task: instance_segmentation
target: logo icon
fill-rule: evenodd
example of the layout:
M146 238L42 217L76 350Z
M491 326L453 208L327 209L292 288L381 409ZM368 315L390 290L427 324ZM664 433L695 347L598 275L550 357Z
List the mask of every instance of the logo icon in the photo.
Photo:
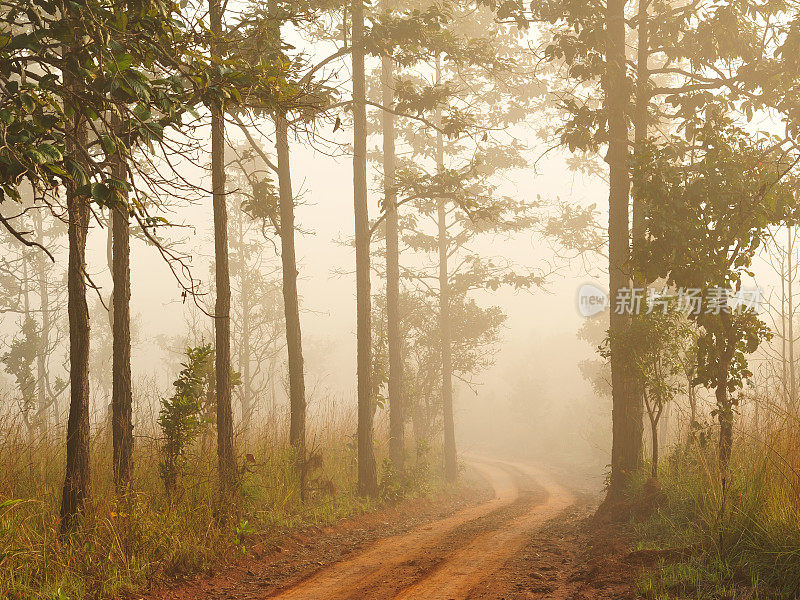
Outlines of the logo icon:
M601 288L596 285L590 283L586 283L579 288L578 295L578 310L581 315L585 317L590 317L604 311L610 305L608 294Z

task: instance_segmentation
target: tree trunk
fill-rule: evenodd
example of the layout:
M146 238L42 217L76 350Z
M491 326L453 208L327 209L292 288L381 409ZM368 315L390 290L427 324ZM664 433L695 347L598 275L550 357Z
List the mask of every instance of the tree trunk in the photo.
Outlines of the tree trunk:
M76 184L69 184L66 192L69 248L67 284L68 288L68 303L70 374L70 406L67 426L66 461L66 472L62 496L60 529L63 535L73 529L78 515L87 511L91 500L89 398L89 316L86 296L85 265L86 242L90 215L89 198L79 195ZM66 142L66 155L74 157L83 164L87 141L87 125L82 116L77 113L71 123ZM65 73L66 85L75 85L69 74Z
M794 357L794 323L793 280L794 276L793 255L793 231L791 225L787 229L787 269L788 273L787 280L788 313L788 329L787 333L788 353L789 393L789 407L793 412L797 405L796 372Z
M241 373L241 393L242 431L248 432L253 413L255 408L252 397L251 365L250 357L251 353L250 332L250 313L251 309L248 273L248 266L246 260L244 222L244 215L240 209L237 213L237 226L239 253L238 275L240 284L241 318L241 342L239 346L239 369Z
M395 472L402 472L404 463L404 401L402 395L403 361L400 328L399 299L400 282L399 261L399 229L397 203L397 194L394 181L396 164L395 147L395 116L386 110L382 114L384 187L386 219L386 277L387 333L389 367L388 380L389 412L389 444L390 458ZM382 103L385 107L393 107L394 70L391 56L383 56L381 73Z
M454 481L457 477L457 454L455 441L452 378L452 359L448 257L449 245L447 219L447 205L445 199L440 199L437 208L439 271L439 319L440 331L442 380L441 385L444 438L444 468L446 481ZM436 159L437 169L440 173L444 168L444 150L442 131L437 131L436 140ZM440 57L436 58L436 83L440 83L441 75ZM441 109L439 108L435 119L438 126L441 122Z
M49 295L46 261L39 255L35 262L38 290L40 302L41 326L39 339L40 345L37 355L37 388L39 421L43 438L47 436L49 423L48 412L51 402L48 398L48 371L47 358L49 351L50 340L49 338L51 325L50 320ZM34 227L37 241L43 248L45 243L43 219L40 210L35 210L33 215Z
M672 402L667 402L663 404L662 412L659 419L659 439L662 445L669 443L669 429L671 420Z
M225 189L224 140L224 117L222 104L216 101L211 105L212 179L216 275L215 340L217 439L218 467L220 484L223 495L223 503L235 486L236 473L233 443L232 395L231 384L230 305L231 298L228 248L228 220ZM219 62L219 45L222 34L222 12L220 0L209 0L209 13L212 37L212 61Z
M29 451L32 451L34 445L35 439L34 429L37 428L39 413L33 410L32 396L36 393L35 388L31 388L27 385L20 386L20 392L23 403L22 406L22 416L27 430ZM30 278L28 270L28 256L27 249L24 249L21 254L23 303L24 321L33 320L31 313L30 294ZM33 473L33 462L31 459L31 470Z
M363 0L352 0L352 61L354 140L353 174L355 226L357 321L358 439L358 490L361 495L373 496L377 494L377 475L373 445L373 398L371 392L371 309L370 286L370 236L367 197L367 166L366 143L367 134L364 29L364 11Z
M627 271L630 255L629 220L629 202L628 133L626 114L629 101L628 86L625 75L625 30L624 11L626 0L608 0L606 18L608 35L606 56L607 72L604 81L606 110L608 119L609 141L606 161L609 165L609 291L611 303L610 326L611 340L612 414L612 448L609 499L614 500L620 498L630 476L640 467L642 436L642 410L639 396L632 387L632 378L624 348L619 345L619 334L628 326L629 316L616 313L618 292L630 285L630 275Z
M647 6L651 0L639 0L638 9L638 34L636 92L634 120L634 147L636 152L640 152L648 136L648 107L650 99L650 94L648 89L649 71L648 65L649 47L649 27ZM632 204L633 211L632 220L632 238L633 248L637 249L645 239L645 223L642 203L643 199L635 193Z
M788 409L791 409L788 386L787 323L787 317L791 311L791 301L787 297L786 293L787 273L785 269L786 263L786 255L780 252L781 264L780 270L781 290L781 362L782 372L781 387L784 403ZM781 252L779 246L777 251Z
M718 456L723 477L727 472L732 451L733 437L733 408L727 388L726 381L722 381L718 380L715 392L720 430L720 435L718 451Z
M279 178L280 227L283 291L289 374L290 417L289 439L297 454L298 470L301 480L301 496L305 496L305 470L304 466L306 450L306 405L302 341L297 282L298 271L296 262L294 202L291 179L289 147L288 142L288 124L285 113L279 110L275 115L276 131L276 143Z
M651 475L653 479L657 479L658 475L659 445L659 440L658 419L651 419L651 431L652 453L652 466Z
M718 454L723 481L727 473L732 451L733 439L733 422L734 416L733 405L728 388L728 378L732 361L735 354L736 341L730 313L722 312L720 317L725 338L725 347L719 359L715 393L720 431Z
M122 494L129 488L133 470L132 378L131 371L130 298L131 294L130 277L130 239L128 206L126 197L122 202L112 208L112 222L113 250L112 254L113 300L112 419L113 472L116 491ZM115 156L114 176L124 181L127 177L124 157L118 151Z

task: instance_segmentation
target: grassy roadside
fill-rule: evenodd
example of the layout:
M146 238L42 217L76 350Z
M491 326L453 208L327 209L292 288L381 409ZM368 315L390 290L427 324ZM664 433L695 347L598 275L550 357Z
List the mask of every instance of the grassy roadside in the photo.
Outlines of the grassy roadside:
M729 472L724 480L716 462L714 440L703 443L698 439L675 450L659 471L659 489L649 515L634 526L637 549L655 549L664 551L658 564L642 573L637 583L637 591L642 597L654 600L681 598L704 599L800 599L800 474L794 428L781 427L740 436ZM646 506L644 479L634 487L633 494L640 506Z
M366 500L355 495L355 456L346 441L348 436L333 434L314 441L315 463L305 504L300 502L294 455L270 435L256 436L239 445L242 456L240 488L224 520L218 517L213 440L201 441L192 453L190 467L181 479L180 494L168 500L158 472L159 457L157 440L137 439L135 480L130 498L123 502L115 498L110 477L110 442L102 432L93 441L94 500L92 517L68 539L58 538L58 505L63 474L61 448L57 441L32 443L7 437L0 441L0 463L7 467L0 474L0 598L11 600L93 600L127 596L232 561L246 553L253 542L283 531L314 525L326 525L406 497L435 495L443 490L443 483L433 476L424 457L411 468L409 477L400 483L385 476L379 500Z

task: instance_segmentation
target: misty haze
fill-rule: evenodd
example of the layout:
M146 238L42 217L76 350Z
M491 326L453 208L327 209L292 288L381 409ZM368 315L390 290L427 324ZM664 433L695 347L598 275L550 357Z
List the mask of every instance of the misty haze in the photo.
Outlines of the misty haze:
M469 0L3 0L0 4L0 600L250 600L797 599L800 591L800 3L793 0Z

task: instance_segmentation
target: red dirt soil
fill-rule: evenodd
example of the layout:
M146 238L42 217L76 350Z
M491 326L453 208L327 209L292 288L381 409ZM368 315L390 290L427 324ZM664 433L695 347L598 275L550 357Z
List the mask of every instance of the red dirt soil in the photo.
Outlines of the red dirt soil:
M146 600L317 600L491 600L541 599L565 600L634 598L631 581L638 567L626 562L627 542L619 530L600 525L589 517L591 505L558 483L547 472L532 465L467 456L467 464L490 483L494 494L473 490L470 496L450 497L439 502L411 501L322 530L314 529L284 537L277 547L254 550L254 555L216 575L202 577L147 596Z

